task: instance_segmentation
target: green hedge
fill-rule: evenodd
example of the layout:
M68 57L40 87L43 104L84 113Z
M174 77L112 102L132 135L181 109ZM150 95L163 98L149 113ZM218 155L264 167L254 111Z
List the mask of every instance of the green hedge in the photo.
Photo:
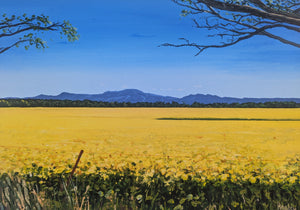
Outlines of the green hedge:
M40 167L35 167L32 172L24 175L23 178L30 184L35 186L45 193L46 198L58 202L62 202L67 198L75 198L86 201L92 207L97 208L106 207L112 205L126 206L131 208L152 209L204 209L208 208L223 209L278 209L279 207L291 209L300 209L300 190L299 177L293 184L287 181L279 183L275 182L271 184L262 183L258 180L254 183L247 181L238 181L234 182L229 179L225 181L218 179L201 181L197 181L190 176L185 181L180 178L174 179L170 177L166 177L158 171L146 181L142 175L136 175L135 172L128 169L121 171L112 171L104 174L99 171L91 174L78 174L73 177L70 185L66 188L66 181L69 175L66 173L57 174L47 170L45 175L44 169Z

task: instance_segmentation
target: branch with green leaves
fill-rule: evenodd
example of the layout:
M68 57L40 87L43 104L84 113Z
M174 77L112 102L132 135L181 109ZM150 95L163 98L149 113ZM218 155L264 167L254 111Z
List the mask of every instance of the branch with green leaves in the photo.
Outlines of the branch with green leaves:
M300 48L300 44L288 38L285 38L282 34L278 35L274 34L273 29L284 29L296 33L300 33L300 4L299 0L171 0L184 8L182 11L182 16L193 16L193 21L196 28L203 29L213 32L208 37L220 38L213 44L204 44L192 42L186 38L180 38L185 42L181 44L164 43L160 46L185 47L195 47L198 51L197 55L210 48L222 48L227 47L256 36L264 36L298 48Z
M0 22L0 39L6 39L4 46L0 46L0 54L1 54L14 47L18 47L23 45L26 50L31 46L41 49L48 48L47 43L43 35L47 32L55 31L59 32L61 36L60 38L67 38L68 41L72 42L78 40L79 36L75 27L68 21L58 22L51 22L49 16L42 15L36 16L37 15L28 16L24 14L20 16L13 15L9 16L3 13L2 18L3 18Z

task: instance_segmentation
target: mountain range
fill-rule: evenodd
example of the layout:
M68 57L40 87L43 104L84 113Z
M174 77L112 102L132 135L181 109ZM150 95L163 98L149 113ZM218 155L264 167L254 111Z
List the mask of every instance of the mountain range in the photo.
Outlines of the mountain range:
M224 97L220 97L215 95L205 94L197 94L185 96L181 98L175 97L158 95L149 93L145 93L139 90L135 89L126 89L119 91L108 91L101 94L79 94L64 92L60 94L55 96L42 94L34 97L27 97L23 99L42 99L65 100L89 100L93 101L114 102L129 102L133 103L140 102L159 102L170 103L175 102L188 104L192 104L195 102L206 104L215 103L245 103L249 102L260 103L276 101L279 102L292 101L300 104L300 98L244 98Z

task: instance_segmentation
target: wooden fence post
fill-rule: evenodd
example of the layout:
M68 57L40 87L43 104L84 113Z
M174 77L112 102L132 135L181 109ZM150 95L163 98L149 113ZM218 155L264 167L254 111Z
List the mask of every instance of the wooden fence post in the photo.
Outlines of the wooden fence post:
M82 149L79 154L76 162L73 168L68 180L67 181L66 187L68 187L73 175L74 174L79 162L82 155L84 151Z

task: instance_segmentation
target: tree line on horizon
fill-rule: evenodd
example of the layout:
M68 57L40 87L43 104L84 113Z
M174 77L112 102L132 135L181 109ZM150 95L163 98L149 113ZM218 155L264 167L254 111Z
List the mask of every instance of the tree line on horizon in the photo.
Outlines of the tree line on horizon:
M180 107L203 108L300 108L300 104L292 101L284 102L280 102L276 101L272 102L256 103L252 102L242 103L213 103L207 104L196 102L192 104L188 104L175 102L170 103L158 102L138 102L134 103L128 102L106 102L100 101L82 100L63 100L41 99L2 99L0 102L0 107Z

